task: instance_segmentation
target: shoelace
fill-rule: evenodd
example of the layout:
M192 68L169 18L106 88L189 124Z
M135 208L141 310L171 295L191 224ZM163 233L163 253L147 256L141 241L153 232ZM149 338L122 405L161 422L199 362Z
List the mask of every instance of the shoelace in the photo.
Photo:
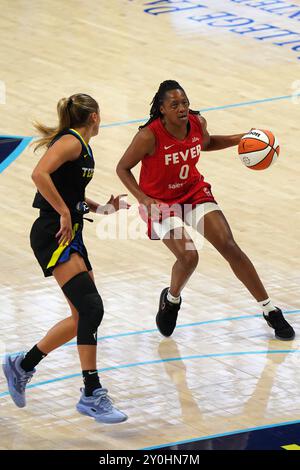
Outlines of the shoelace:
M101 405L105 412L106 411L111 411L113 407L112 400L107 394L107 389L102 389L101 391L95 400L95 405L99 406L101 402Z
M31 372L27 373L22 374L22 375L19 380L20 386L22 392L24 391L27 384L28 383L29 383L33 375L33 373L29 373Z

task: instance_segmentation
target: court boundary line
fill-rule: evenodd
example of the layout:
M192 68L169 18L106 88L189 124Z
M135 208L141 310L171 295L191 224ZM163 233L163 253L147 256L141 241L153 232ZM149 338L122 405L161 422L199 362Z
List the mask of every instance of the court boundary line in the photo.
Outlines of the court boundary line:
M176 442L164 444L156 446L152 446L144 448L138 450L153 450L165 447L169 447L182 444L186 444L220 437L224 437L232 435L242 434L243 433L266 429L277 427L286 426L296 424L300 424L300 420L294 420L296 421L291 421L279 423L276 423L268 425L263 425L255 427L232 431L228 432L205 436L197 438L193 438L189 440L178 441Z
M245 319L262 318L262 314L250 314L248 315L242 315L235 317L231 317L220 319L205 320L203 321L178 325L176 326L176 330L186 328L208 324L215 323L221 323L229 321L236 321ZM106 340L132 336L144 334L149 334L157 332L157 328L152 328L154 329L141 330L123 333L117 333L113 335L102 336L97 338L97 343L99 343ZM71 341L67 343L56 349L60 349L72 346L77 346L77 341ZM282 312L286 315L295 315L300 313L300 309L296 309L298 310L284 311ZM18 351L16 352L6 353L0 354L0 358L4 358L6 354L11 354L9 355L15 356L25 351Z
M285 354L289 353L294 354L300 353L300 349L292 349L286 350L269 350L247 351L230 352L222 353L214 353L195 355L184 356L167 358L168 359L160 359L137 362L114 366L107 367L100 369L98 369L98 373L101 373L110 371L126 369L134 367L138 367L147 365L160 364L171 362L175 362L187 360L202 359L209 358L226 357L230 357L252 355ZM27 389L38 388L44 385L52 384L53 383L71 379L82 376L82 372L76 373L39 382L27 386ZM0 398L10 395L8 391L0 393Z
M207 112L227 109L240 107L253 105L282 100L291 99L298 97L300 97L300 93L296 93L289 95L277 96L268 98L252 100L244 102L232 103L233 104L222 105L211 107L200 109L199 108L199 112ZM147 118L143 118L131 120L115 122L115 123L104 124L99 127L101 128L108 128L134 124L142 122L146 122L149 118L148 116Z
M290 95L285 95L266 98L234 103L223 105L216 106L200 109L199 108L199 112L206 112L229 109L266 103L283 100L292 99L300 97L300 93L294 93ZM4 162L6 164L0 164L0 173L4 171L22 152L26 148L30 141L37 138L37 136L13 136L16 137L23 138L24 140L23 144L27 141L26 145L21 145L18 152L16 152L17 148ZM149 117L143 118L131 120L121 121L112 123L104 124L100 126L101 129L124 126L126 125L135 124L148 121ZM10 135L2 135L2 137L13 137Z

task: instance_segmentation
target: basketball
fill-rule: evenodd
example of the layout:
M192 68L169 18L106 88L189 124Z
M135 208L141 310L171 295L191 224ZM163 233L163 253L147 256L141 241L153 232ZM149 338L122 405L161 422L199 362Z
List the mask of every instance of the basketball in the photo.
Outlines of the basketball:
M274 134L269 130L252 129L250 132L243 136L239 144L238 149L239 156L243 164L247 167L253 170L263 170L271 166L277 159L279 155L280 149L278 141Z

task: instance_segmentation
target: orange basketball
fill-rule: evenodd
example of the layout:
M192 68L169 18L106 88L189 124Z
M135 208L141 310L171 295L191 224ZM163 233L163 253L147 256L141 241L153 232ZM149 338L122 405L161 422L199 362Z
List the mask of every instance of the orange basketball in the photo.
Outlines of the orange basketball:
M263 170L271 166L276 161L280 151L280 147L277 139L271 131L269 130L252 129L250 132L243 136L239 144L238 149L239 156L243 164L247 167L254 170Z

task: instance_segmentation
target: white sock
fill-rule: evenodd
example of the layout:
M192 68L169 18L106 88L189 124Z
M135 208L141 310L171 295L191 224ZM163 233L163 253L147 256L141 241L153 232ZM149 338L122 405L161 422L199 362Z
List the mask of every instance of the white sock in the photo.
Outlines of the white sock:
M181 299L180 295L177 297L173 296L170 292L170 290L168 290L167 296L167 300L172 303L177 304L181 303L180 302L180 297Z
M268 316L269 313L275 310L276 310L276 308L270 299L271 298L267 298L266 300L258 302L262 309L264 314Z

